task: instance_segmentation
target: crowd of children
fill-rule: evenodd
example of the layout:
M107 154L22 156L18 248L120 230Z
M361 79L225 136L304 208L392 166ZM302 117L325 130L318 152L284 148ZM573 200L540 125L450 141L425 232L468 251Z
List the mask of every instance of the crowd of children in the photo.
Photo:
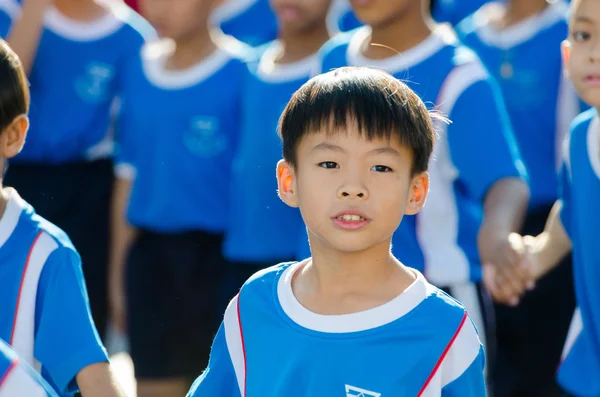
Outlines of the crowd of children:
M114 377L104 345L109 328L127 334L139 397L214 396L393 396L600 397L600 300L593 281L600 280L600 256L594 245L600 221L600 0L137 0L0 0L0 71L0 193L0 396L124 396Z

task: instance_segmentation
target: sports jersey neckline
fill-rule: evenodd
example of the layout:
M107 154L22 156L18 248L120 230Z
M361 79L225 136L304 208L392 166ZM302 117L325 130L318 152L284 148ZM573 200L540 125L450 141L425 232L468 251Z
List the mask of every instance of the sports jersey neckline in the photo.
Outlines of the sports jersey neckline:
M477 36L486 44L503 49L508 49L528 41L534 37L541 31L549 27L566 18L568 5L562 0L555 3L551 3L540 13L529 17L516 24L503 29L496 29L490 22L490 15L494 10L505 6L497 2L493 2L485 5L481 8L473 15L473 19Z
M388 72L393 73L407 69L419 64L432 56L446 46L457 42L456 36L452 29L446 24L440 24L434 30L425 40L413 47L403 52L384 59L370 59L365 57L362 53L362 48L371 35L371 29L368 25L357 29L351 38L347 48L347 56L350 65L357 66L367 66L382 69Z
M248 10L252 6L260 0L225 0L222 5L213 10L210 19L212 23L216 25L234 18Z
M293 263L282 273L277 283L277 296L281 307L285 315L291 320L298 325L312 331L327 333L348 333L365 331L381 327L397 320L409 313L425 300L433 292L433 288L418 271L411 269L415 274L417 278L408 288L395 298L388 302L371 309L354 313L339 315L323 315L315 313L302 306L295 296L292 289L292 280L294 275L307 261Z
M287 64L278 64L274 62L275 58L282 49L282 44L278 39L269 45L260 60L257 70L257 76L262 80L266 82L282 82L296 80L307 77L315 70L319 67L318 58L316 53L295 62Z
M123 26L123 21L114 14L116 10L112 7L107 9L106 14L92 21L87 22L83 22L71 19L63 14L55 7L51 6L47 11L45 17L45 26L57 34L67 39L75 41L91 41L100 39L111 35Z
M17 226L21 214L26 206L26 204L14 189L10 188L5 188L4 191L8 193L8 202L4 213L0 219L0 249L3 246L13 233Z

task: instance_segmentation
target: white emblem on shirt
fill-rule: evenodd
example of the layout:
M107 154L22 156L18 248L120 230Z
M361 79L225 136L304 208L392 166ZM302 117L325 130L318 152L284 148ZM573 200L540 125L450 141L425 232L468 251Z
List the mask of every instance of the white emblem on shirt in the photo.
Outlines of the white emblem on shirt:
M346 395L346 397L380 397L382 393L379 393L367 390L353 386L347 385L345 385Z

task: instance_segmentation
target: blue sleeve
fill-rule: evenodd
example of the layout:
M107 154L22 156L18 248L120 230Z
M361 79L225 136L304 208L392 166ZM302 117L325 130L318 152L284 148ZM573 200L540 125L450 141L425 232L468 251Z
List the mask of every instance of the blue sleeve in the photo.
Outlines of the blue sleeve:
M483 347L481 347L478 355L468 368L456 379L442 388L441 397L486 397L486 388L484 376L485 357Z
M477 81L460 94L450 112L449 116L451 123L447 128L449 149L452 161L458 171L459 179L472 197L483 200L487 192L498 180L509 177L526 178L525 168L521 159L508 115L501 98L499 91L490 79Z
M70 248L60 247L50 255L45 265L40 278L36 303L36 315L35 356L41 363L59 390L63 392L76 390L75 376L85 367L95 363L109 361L92 319L87 292L81 267L81 260L77 252Z
M231 397L241 397L241 395L236 377L234 368L227 348L225 336L225 329L222 323L216 335L212 346L209 363L207 368L195 381L186 397L203 397L208 396Z

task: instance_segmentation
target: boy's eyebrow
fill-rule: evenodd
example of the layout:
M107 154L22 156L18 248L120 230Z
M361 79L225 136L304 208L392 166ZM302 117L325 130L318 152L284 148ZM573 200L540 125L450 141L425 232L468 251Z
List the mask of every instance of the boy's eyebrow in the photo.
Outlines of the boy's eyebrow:
M391 147L384 147L380 148L374 149L369 152L369 154L389 154L397 157L401 157L401 155L398 151Z
M311 153L320 150L331 150L341 152L345 152L345 150L341 147L337 145L327 142L321 142L313 147L311 150Z
M575 22L582 22L591 23L595 23L595 21L589 17L585 16L576 16L574 19Z

